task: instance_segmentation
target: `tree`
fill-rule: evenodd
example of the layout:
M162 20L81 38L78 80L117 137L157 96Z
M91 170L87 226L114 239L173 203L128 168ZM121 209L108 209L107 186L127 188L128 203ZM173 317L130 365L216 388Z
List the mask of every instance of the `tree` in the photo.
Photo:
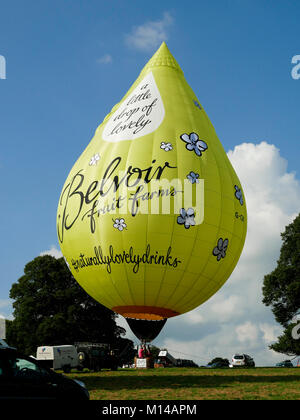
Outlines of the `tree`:
M10 292L10 298L14 299L13 307L14 320L7 325L7 342L28 354L35 354L37 346L48 345L72 344L77 341L87 341L108 343L115 345L121 350L123 345L128 345L128 341L120 337L125 334L125 330L117 325L115 321L117 315L94 300L84 291L74 279L63 258L57 259L48 255L35 258L24 267L24 275L12 286Z
M275 351L284 354L291 356L293 356L300 355L300 339L297 339L293 338L292 331L295 327L295 324L290 324L285 330L283 334L282 335L278 337L278 342L271 345L270 348ZM300 324L299 327L300 329Z
M281 324L285 329L283 335L278 338L278 342L270 346L271 349L285 354L294 355L300 354L300 340L293 339L291 332L294 325L292 321L299 311L300 307L300 213L292 223L285 228L285 232L281 234L283 242L276 268L269 274L264 277L263 290L263 302L266 306L270 306L277 322Z
M157 360L159 356L158 356L161 350L159 350L161 349L153 345L150 345L150 349L152 357L155 361L156 358Z

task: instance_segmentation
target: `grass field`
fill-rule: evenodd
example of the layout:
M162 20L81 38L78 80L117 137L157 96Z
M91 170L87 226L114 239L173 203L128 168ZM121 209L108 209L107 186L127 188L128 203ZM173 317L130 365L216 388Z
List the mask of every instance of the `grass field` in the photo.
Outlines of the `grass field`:
M226 369L178 368L164 368L159 369L140 370L130 369L120 369L114 372L110 371L71 373L68 376L74 379L79 379L85 383L90 393L91 400L207 400L211 399L230 400L234 399L251 400L267 399L272 400L300 400L300 368L289 369L285 368Z

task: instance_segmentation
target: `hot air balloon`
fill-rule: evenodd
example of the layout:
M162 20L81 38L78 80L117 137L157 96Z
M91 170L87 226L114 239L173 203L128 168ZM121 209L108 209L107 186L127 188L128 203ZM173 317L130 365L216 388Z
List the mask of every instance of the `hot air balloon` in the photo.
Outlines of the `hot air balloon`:
M134 334L143 341L149 342L157 336L167 319L190 311L209 299L227 280L238 262L245 240L247 225L246 203L241 184L200 102L186 81L183 72L164 42L141 72L137 79L121 101L111 111L97 129L94 136L71 170L61 192L57 214L57 232L61 250L72 273L79 284L97 301L126 318ZM168 198L170 205L163 209L162 202Z

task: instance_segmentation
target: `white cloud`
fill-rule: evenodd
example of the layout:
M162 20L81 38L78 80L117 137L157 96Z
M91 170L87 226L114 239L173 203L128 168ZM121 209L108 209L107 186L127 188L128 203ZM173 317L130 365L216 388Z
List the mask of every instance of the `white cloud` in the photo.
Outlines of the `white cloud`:
M263 339L266 343L270 344L274 342L276 342L278 336L282 333L282 329L280 326L276 325L271 325L267 323L263 323L258 325L263 334Z
M248 216L248 232L243 252L237 266L231 276L221 289L208 301L191 312L168 320L164 329L154 342L158 347L163 346L183 353L196 355L195 360L203 365L216 356L230 357L236 352L247 353L253 356L258 365L271 365L285 357L268 349L268 347L282 332L282 328L275 321L271 310L262 304L262 288L264 275L275 268L282 244L280 235L287 225L291 223L300 210L300 186L295 174L288 172L287 161L281 156L278 148L265 142L259 144L245 143L239 145L227 153L241 182L246 200Z
M189 311L187 318L187 322L193 324L199 324L206 321L205 320L204 317L199 313L195 311L191 311L190 313Z
M138 26L133 28L130 34L125 35L125 43L128 47L143 51L150 51L156 48L164 41L168 40L168 30L171 26L173 24L174 20L170 13L165 12L161 20L155 21L150 21Z
M249 233L262 227L267 225L267 232L273 235L277 235L278 231L283 227L285 223L291 221L297 214L299 209L300 195L299 181L296 178L294 173L287 173L287 161L280 156L280 151L276 147L265 142L256 145L251 143L244 143L235 147L234 151L229 151L228 156L236 170L243 186L245 193L248 210L249 228Z
M0 299L0 310L1 310L0 314L0 318L3 319L12 319L12 300L10 299Z
M220 295L216 295L216 298L214 302L211 306L212 313L216 314L216 318L221 322L227 322L230 320L236 319L242 312L242 308L240 306L240 300L239 296L235 295L228 296L224 296Z
M112 63L113 60L111 55L110 54L106 54L101 57L97 59L97 62L100 64L108 64Z
M177 329L177 338L168 331L163 332L164 338L155 340L154 344L162 348L167 348L174 357L180 358L193 359L198 365L205 365L215 357L224 357L230 360L235 353L244 353L249 354L254 357L255 361L258 366L270 366L281 360L285 357L268 349L269 342L264 341L264 336L260 328L249 322L249 326L245 324L238 326L238 335L232 323L228 324L223 324L220 329L216 332L202 336L198 333L196 329L192 329L190 341L181 337L185 329L190 327L183 322ZM174 324L179 323L175 319L167 321Z
M235 330L237 335L237 339L242 343L249 341L252 342L257 340L258 334L258 330L256 326L250 322L247 322L243 324L236 327Z
M63 257L62 252L53 245L52 245L50 249L42 252L41 251L40 256L48 255L52 256L57 259Z
M11 300L9 299L0 299L0 307L1 309L6 307L10 305L11 305Z

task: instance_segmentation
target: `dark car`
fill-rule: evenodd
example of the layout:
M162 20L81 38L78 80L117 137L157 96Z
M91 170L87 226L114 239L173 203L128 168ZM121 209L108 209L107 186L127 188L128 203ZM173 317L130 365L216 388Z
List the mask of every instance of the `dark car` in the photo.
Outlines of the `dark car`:
M22 399L63 400L89 400L89 395L88 391L83 383L77 380L73 380L55 372L50 369L40 365L38 361L31 357L28 357L22 354L15 349L7 346L6 347L0 346L0 400Z
M276 367L282 367L289 368L293 368L294 366L290 360L286 360L281 362L280 362L276 364Z
M211 369L218 368L228 368L229 366L229 362L226 360L219 360L212 363L208 363L210 364L206 365L206 368L213 368Z
M176 359L176 367L191 367L198 368L198 366L193 360L183 359Z

